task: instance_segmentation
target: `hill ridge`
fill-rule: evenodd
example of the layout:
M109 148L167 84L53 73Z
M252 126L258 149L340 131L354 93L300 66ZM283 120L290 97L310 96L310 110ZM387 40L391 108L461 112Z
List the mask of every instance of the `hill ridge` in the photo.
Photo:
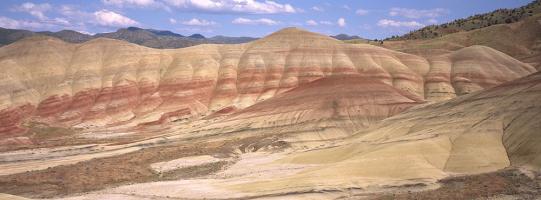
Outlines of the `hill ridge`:
M133 27L121 28L114 32L100 33L94 35L90 35L71 30L63 30L55 32L48 31L34 32L26 30L0 28L0 46L7 45L24 38L39 35L45 35L58 38L71 43L80 43L101 37L123 40L132 43L154 48L166 49L179 48L208 43L217 44L232 44L245 43L254 40L258 38L246 37L237 37L219 36L207 38L200 34L193 34L189 36L184 36L180 34L165 30L146 29L137 27Z
M118 40L113 43L107 39L98 39L80 44L64 43L34 45L33 41L22 41L0 48L0 61L5 72L2 81L5 98L0 99L4 114L13 116L13 112L26 113L20 109L31 110L33 115L45 122L84 127L93 126L111 126L124 123L130 126L159 120L164 122L177 119L194 119L229 106L241 109L322 77L341 75L359 75L379 80L398 89L429 101L440 101L476 91L532 73L534 68L495 51L473 51L466 56L443 55L434 60L369 45L346 44L327 36L298 29L283 30L245 45L201 45L183 49L167 50L153 49ZM21 134L20 122L28 116L22 115L17 118L7 118L3 123L7 132ZM497 64L492 61L497 57L503 63ZM85 101L89 104L79 104ZM41 41L47 43L47 39Z
M541 0L535 0L527 5L512 9L500 9L487 13L474 15L469 17L455 20L454 21L437 25L430 25L417 30L412 31L406 34L399 36L393 36L384 40L403 40L426 39L437 38L446 35L459 32L475 30L477 29L499 24L507 24L517 22L521 20L541 13Z

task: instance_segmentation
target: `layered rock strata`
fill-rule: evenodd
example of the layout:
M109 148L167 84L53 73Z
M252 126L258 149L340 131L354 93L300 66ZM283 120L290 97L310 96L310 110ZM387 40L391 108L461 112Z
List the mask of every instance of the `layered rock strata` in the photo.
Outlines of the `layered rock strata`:
M294 28L287 28L250 43L235 45L200 45L183 49L167 50L152 49L111 39L98 39L80 44L72 44L48 37L29 38L0 48L0 66L3 72L0 76L0 116L7 116L0 120L0 137L13 137L25 132L22 122L30 119L58 125L84 128L109 126L130 127L147 124L158 124L179 119L196 118L225 109L239 110L271 98L284 92L324 77L351 75L379 81L401 91L428 101L437 101L468 93L521 77L534 72L534 68L493 49L478 46L470 47L433 59L398 52L369 45L357 45L345 44L329 37Z

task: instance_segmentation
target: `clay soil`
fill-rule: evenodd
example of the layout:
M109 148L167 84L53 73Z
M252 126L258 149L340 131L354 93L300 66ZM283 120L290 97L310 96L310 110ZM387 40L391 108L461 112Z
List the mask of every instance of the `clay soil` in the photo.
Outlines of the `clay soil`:
M142 150L117 156L89 160L71 165L59 166L37 171L8 175L4 176L0 176L0 193L5 193L33 198L49 198L93 191L126 184L169 180L194 178L209 175L224 169L228 166L234 163L234 161L225 161L180 169L165 173L160 174L152 170L149 165L152 163L166 161L188 156L207 155L211 155L221 157L227 157L231 156L234 150L239 148L242 144L257 143L263 139L259 137L248 138L232 140L212 142L202 142L192 141L188 143L180 143L168 144L165 146L146 148Z
M506 169L500 171L476 175L453 177L440 180L441 187L439 189L417 192L413 192L405 188L401 188L398 193L378 194L374 194L374 197L368 199L377 200L381 200L394 199L392 200L431 199L451 200L460 199L491 199L508 197L511 199L537 199L541 197L541 178L540 174L535 174L534 177L529 177L522 172L516 169Z

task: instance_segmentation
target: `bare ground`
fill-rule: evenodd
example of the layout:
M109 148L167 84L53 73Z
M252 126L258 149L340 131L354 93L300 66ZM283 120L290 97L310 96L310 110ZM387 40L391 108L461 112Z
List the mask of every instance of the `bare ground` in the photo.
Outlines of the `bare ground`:
M70 165L66 165L54 167L42 170L3 176L0 176L0 193L5 193L33 198L48 198L68 195L98 190L126 184L158 181L178 179L187 179L209 175L222 170L228 166L234 163L234 161L225 161L180 169L160 174L154 171L150 168L150 164L153 163L171 160L189 156L208 155L213 155L219 157L228 157L243 144L257 144L264 138L256 137L249 138L211 142L174 143L164 146L147 148L139 151L112 157L94 159Z
M511 197L515 199L537 199L541 198L541 177L539 173L536 173L533 178L516 169L505 169L496 172L474 175L462 176L446 178L439 181L441 187L434 190L415 192L403 188L396 191L400 192L381 194L371 194L369 199L376 200L381 200L394 199L398 200L415 199L439 199L444 200L467 199L493 199L500 196L504 196Z

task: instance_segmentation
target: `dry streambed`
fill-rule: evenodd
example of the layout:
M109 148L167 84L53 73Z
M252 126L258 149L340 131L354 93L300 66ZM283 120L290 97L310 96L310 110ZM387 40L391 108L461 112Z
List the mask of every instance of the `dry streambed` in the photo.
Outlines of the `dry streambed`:
M181 143L177 142L164 143L157 147L141 145L146 143L116 145L123 147L118 150L107 151L99 150L103 153L88 153L94 149L102 149L100 145L65 147L54 149L25 150L16 152L7 152L2 154L5 163L0 164L3 170L4 175L0 176L0 193L5 193L35 198L49 198L104 189L127 184L186 179L207 176L219 172L238 161L236 154L240 153L239 147L243 144L252 144L262 140L261 136L249 138L228 140L219 140L207 142L195 140ZM101 155L106 152L119 154L100 157L95 155ZM27 160L26 155L34 155L33 160ZM17 158L26 158L17 162L10 162ZM56 152L55 158L51 158L51 152ZM42 167L48 163L53 163L46 167ZM81 158L79 161L70 158ZM50 162L57 158L58 162ZM72 155L63 158L62 155ZM30 161L34 165L27 165ZM131 152L132 148L137 148Z
M0 192L35 198L56 198L73 200L84 199L142 199L213 198L217 199L234 198L282 199L286 198L299 199L359 198L364 199L400 199L423 198L435 196L441 199L451 199L462 198L471 199L497 196L527 198L539 196L539 175L511 169L492 173L443 179L435 184L416 184L414 180L408 185L384 185L368 188L321 188L315 187L309 190L296 188L286 191L277 191L269 190L256 193L240 190L234 186L269 180L279 177L292 176L303 171L309 171L317 168L318 164L294 164L279 162L283 158L295 153L293 149L274 151L265 150L254 152L247 151L246 146L253 146L265 138L244 138L246 139L206 142L174 143L158 147L151 147L124 154L101 158L97 158L69 165L64 165L36 171L0 176ZM53 150L42 150L45 156L49 152L73 151L88 148L97 148L94 146L79 146L72 149L61 148ZM22 151L11 154L18 155L28 152Z

